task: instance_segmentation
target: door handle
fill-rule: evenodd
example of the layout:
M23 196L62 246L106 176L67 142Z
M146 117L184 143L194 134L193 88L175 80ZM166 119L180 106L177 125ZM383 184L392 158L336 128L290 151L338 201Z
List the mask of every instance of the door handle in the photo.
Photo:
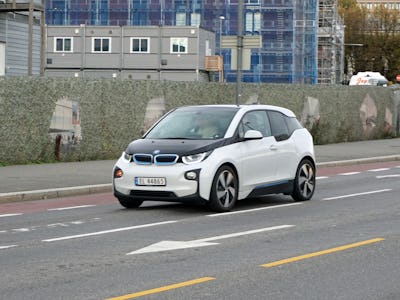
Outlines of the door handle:
M274 151L278 150L278 147L275 145L271 145L270 148L270 150Z

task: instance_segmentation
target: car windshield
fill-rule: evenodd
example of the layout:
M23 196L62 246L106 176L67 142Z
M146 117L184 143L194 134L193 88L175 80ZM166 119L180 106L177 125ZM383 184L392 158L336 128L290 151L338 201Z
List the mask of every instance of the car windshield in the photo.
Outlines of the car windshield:
M158 139L218 139L224 137L226 131L230 124L232 119L238 110L236 107L185 107L179 108L166 115L159 123L148 132L145 138Z

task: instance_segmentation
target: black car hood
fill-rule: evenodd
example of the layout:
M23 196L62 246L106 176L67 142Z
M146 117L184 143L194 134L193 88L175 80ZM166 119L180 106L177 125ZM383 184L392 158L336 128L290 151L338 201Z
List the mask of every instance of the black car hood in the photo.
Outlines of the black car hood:
M140 153L145 154L176 154L182 156L200 153L210 151L228 144L230 143L230 139L206 140L175 139L139 139L130 143L125 151L128 154L136 154Z

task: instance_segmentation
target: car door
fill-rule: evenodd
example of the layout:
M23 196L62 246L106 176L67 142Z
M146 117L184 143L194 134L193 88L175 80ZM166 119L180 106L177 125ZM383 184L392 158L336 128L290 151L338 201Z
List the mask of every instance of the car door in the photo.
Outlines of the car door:
M271 146L274 152L274 157L276 161L277 167L276 172L276 176L277 180L282 180L293 179L291 174L294 174L297 167L297 154L296 147L294 141L290 138L291 132L290 132L285 120L285 116L281 112L275 111L268 111L268 116L270 121L272 134L274 139L274 141Z
M256 187L261 186L276 179L276 170L277 166L275 156L275 150L271 148L275 143L275 139L271 134L270 124L268 120L268 116L265 110L258 110L246 113L239 125L238 132L239 138L243 138L247 130L256 130L261 132L263 136L263 139L245 140L239 143L240 151L242 155L241 164L242 176L240 176L240 183L244 190L251 190Z

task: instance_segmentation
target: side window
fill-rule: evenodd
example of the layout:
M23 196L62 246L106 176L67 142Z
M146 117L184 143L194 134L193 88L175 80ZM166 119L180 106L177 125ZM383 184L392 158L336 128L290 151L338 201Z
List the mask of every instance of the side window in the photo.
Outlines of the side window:
M272 136L273 135L277 141L281 141L289 138L290 134L287 125L285 121L285 116L279 112L273 111L268 111L268 115L271 123Z
M270 125L266 111L258 110L260 111L255 111L249 112L245 114L240 125L239 130L239 137L243 137L245 133L249 130L255 130L260 131L263 135L264 137L271 136L271 130Z
M289 130L290 136L295 130L303 128L299 121L295 118L293 117L289 117L285 116L285 119Z

